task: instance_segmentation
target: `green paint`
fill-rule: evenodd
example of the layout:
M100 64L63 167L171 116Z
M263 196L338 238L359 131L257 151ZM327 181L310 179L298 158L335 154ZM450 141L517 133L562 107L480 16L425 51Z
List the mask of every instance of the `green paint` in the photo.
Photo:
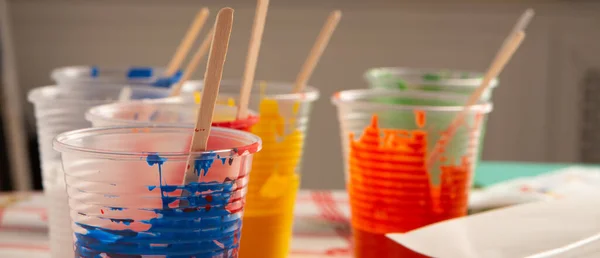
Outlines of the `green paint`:
M406 90L408 87L408 85L402 80L397 80L397 88L401 90Z
M427 74L423 74L422 79L426 81L440 81L442 78L443 77L438 74L430 73L425 73Z

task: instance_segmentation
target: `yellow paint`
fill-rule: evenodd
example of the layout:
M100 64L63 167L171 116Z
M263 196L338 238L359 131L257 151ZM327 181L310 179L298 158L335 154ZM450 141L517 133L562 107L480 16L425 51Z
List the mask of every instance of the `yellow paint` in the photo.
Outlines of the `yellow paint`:
M202 95L201 96L201 92L197 91L194 91L194 98L195 104L200 104Z
M277 100L263 99L260 104L259 111L260 118L258 123L252 127L251 132L262 138L263 144L263 149L254 155L244 214L240 254L239 258L279 258L288 256L292 231L293 211L295 201L300 182L300 178L296 170L300 161L304 140L304 133L295 128L294 118L285 118L281 115ZM291 132L286 133L286 127L292 127Z
M230 98L227 99L227 105L231 107L235 107L236 106L235 101L235 99L234 99L230 97Z

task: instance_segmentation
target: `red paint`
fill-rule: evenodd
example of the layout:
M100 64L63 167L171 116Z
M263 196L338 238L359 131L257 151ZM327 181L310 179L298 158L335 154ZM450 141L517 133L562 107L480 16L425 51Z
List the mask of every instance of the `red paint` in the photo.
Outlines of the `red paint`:
M199 129L195 128L194 130L195 132L199 132Z
M385 233L404 233L437 222L466 215L468 194L472 171L471 159L475 155L466 155L458 159L458 163L454 163L451 157L440 168L441 172L439 185L432 185L426 166L428 132L421 129L412 130L380 129L378 125L378 117L374 115L370 125L364 129L362 136L357 140L350 136L350 154L349 163L350 177L348 188L352 210L351 223L353 228L355 257L359 258L376 257L380 258L395 257L425 257L410 251L386 238ZM415 122L420 129L426 125L425 112L415 111Z
M100 212L101 210L101 214L104 214L104 212L101 208Z
M213 199L211 195L207 195L205 198L208 202L212 202Z
M210 211L211 207L210 203L209 205L208 203L205 207L206 212L207 211Z

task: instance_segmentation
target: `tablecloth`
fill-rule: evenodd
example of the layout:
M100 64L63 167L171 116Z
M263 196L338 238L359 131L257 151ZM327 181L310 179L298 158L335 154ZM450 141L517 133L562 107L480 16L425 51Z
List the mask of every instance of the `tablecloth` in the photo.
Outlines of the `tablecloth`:
M344 191L301 191L297 199L295 214L294 234L292 244L290 258L311 257L350 257L350 230L348 222L349 212L348 197ZM5 258L50 258L49 253L47 229L46 201L42 193L17 193L0 195L0 257Z
M294 232L290 258L334 257L343 258L351 257L350 250L349 204L347 194L343 191L312 191L304 190L299 193L296 204ZM23 257L34 258L49 258L49 254L47 231L46 200L41 193L0 194L0 258L19 258ZM551 164L529 163L499 162L481 162L478 166L475 176L475 183L484 187L503 181L518 177L535 176L572 166L574 164Z

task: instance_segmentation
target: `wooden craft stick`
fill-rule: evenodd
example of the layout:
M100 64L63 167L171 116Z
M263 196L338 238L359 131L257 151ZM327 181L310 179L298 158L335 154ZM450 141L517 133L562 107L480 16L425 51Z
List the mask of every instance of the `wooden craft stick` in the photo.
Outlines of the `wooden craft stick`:
M242 83L241 87L237 113L237 119L245 119L248 115L248 108L251 91L254 81L255 73L264 29L265 25L269 2L269 0L258 0L251 35L246 61L244 73L242 77Z
M314 70L322 55L329 42L329 41L339 22L341 17L341 11L335 9L329 16L309 54L298 75L296 79L293 92L295 93L299 93L303 91Z
M208 8L202 8L197 14L194 20L190 26L169 63L166 69L164 76L169 77L173 76L180 67L182 63L187 55L198 35L205 23L208 17L209 13Z

